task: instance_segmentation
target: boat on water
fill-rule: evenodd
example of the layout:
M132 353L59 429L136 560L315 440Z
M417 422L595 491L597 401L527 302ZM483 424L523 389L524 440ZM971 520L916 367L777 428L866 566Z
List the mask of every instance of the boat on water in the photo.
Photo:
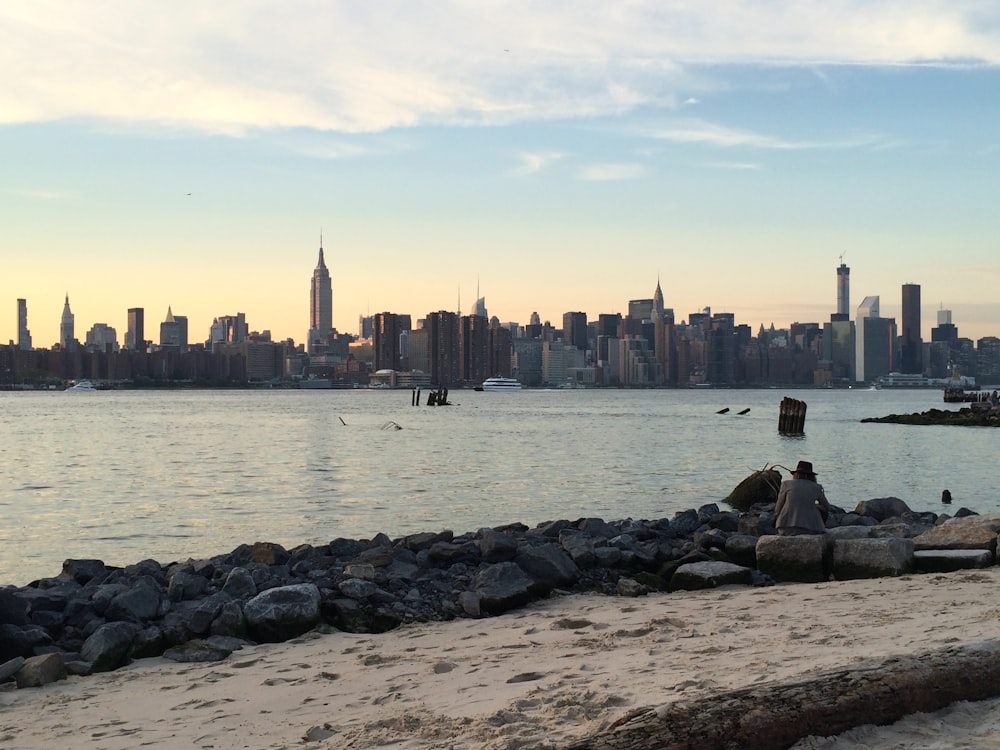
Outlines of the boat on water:
M524 386L515 378L501 377L492 377L483 381L481 386L476 390L489 391L513 391L522 390Z
M66 392L95 392L97 389L90 380L81 380L66 388Z

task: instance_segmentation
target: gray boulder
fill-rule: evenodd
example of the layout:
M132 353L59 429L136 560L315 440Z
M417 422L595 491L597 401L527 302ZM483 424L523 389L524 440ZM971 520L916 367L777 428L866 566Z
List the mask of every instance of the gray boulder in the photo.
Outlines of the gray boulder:
M313 584L294 584L269 589L250 599L244 607L244 613L250 634L257 640L263 642L283 642L306 632L320 623L321 619L320 607L321 597L318 588Z
M565 530L558 535L560 545L578 567L590 567L595 563L594 542L590 535L579 531L571 530Z
M973 515L950 519L914 538L915 550L942 549L976 549L987 550L996 556L997 548L997 537L1000 532L1000 515Z
M80 652L82 658L91 664L92 672L102 672L111 671L129 663L132 644L140 629L139 625L129 622L110 622L100 626L84 643Z
M222 591L234 599L244 600L255 596L258 592L257 586L250 571L243 567L235 567L229 572L223 585Z
M110 602L104 614L105 618L110 621L143 622L161 615L161 593L155 581L144 577L140 579L137 584L116 595Z
M948 550L934 549L932 550L915 550L914 555L914 566L916 570L927 573L943 573L966 569L986 568L991 566L995 563L994 555L988 550L978 550L974 549L964 550Z
M508 533L487 528L481 530L479 536L480 553L484 562L489 563L498 563L513 560L517 553L517 542L514 536Z
M5 682L11 678L22 668L26 660L23 656L19 656L6 661L0 664L0 683Z
M61 655L56 652L28 658L21 669L15 675L18 688L39 687L61 680L66 679L67 675L66 669Z
M731 561L737 565L753 569L757 567L756 558L756 551L757 537L745 534L734 534L725 540L724 547L724 551Z
M914 551L912 539L893 537L880 538L836 540L833 545L833 575L838 580L843 580L897 576L913 571Z
M759 538L756 547L757 566L761 572L780 582L804 582L808 583L821 582L829 580L832 553L832 540L825 534L818 535L788 536L770 535Z
M534 582L518 565L512 562L502 562L483 569L475 576L473 589L479 597L482 610L490 614L498 614L523 605L531 600L531 592Z
M554 588L573 585L580 577L580 570L567 553L557 544L552 543L521 548L514 561L534 582L534 588L542 594Z
M686 563L677 568L669 582L669 591L710 589L729 584L751 585L752 581L752 572L750 568L730 563L718 561Z
M178 571L170 577L167 590L168 599L173 602L195 599L203 595L208 590L209 582L206 577L182 571Z
M904 501L895 497L884 497L859 502L853 513L858 515L871 517L880 522L890 518L901 516L905 513L912 513L912 511Z

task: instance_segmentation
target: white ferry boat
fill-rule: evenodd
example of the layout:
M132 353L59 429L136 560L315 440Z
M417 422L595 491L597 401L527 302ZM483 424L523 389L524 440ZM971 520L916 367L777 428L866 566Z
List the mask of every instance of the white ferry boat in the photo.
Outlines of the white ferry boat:
M77 382L73 385L66 388L66 392L95 392L97 389L90 380L83 379Z
M513 391L522 390L523 386L516 378L500 377L492 377L485 380L480 388L483 391Z

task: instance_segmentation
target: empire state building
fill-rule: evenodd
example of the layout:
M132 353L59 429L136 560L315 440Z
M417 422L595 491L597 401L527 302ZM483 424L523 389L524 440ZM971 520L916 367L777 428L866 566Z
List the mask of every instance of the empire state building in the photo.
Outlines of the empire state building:
M308 345L307 349L310 354L325 351L332 331L332 288L330 275L325 263L321 237L318 262L312 276L310 292L310 327L308 335Z

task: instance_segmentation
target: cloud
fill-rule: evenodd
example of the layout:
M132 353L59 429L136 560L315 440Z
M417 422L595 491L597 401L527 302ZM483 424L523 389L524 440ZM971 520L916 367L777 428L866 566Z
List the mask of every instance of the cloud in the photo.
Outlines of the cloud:
M563 158L562 154L555 152L542 152L538 153L524 153L519 155L520 164L511 171L516 176L526 176L538 173L546 169L556 162Z
M604 163L591 165L582 169L579 174L580 178L586 181L617 181L637 179L645 175L645 167L640 164L618 163Z
M711 169L734 170L758 170L762 168L762 165L758 163L719 161L706 162L701 165Z
M62 191L35 189L27 189L11 188L4 191L8 194L29 199L45 201L54 201L67 199L70 195Z
M988 7L928 0L831 0L825 3L731 0L669 5L653 0L607 5L554 0L548 3L455 0L366 3L290 0L279 5L263 0L211 5L195 0L74 3L60 0L0 4L0 123L27 123L71 118L158 126L232 135L277 128L306 128L358 133L422 125L480 125L613 115L639 108L671 109L696 99L704 66L821 65L1000 64L1000 23Z
M679 143L693 144L702 144L719 147L745 147L759 149L786 150L819 149L838 149L885 146L888 142L884 137L876 134L857 133L840 139L821 141L799 140L790 140L746 130L732 128L698 119L682 119L668 122L660 126L647 129L644 134L651 138Z

